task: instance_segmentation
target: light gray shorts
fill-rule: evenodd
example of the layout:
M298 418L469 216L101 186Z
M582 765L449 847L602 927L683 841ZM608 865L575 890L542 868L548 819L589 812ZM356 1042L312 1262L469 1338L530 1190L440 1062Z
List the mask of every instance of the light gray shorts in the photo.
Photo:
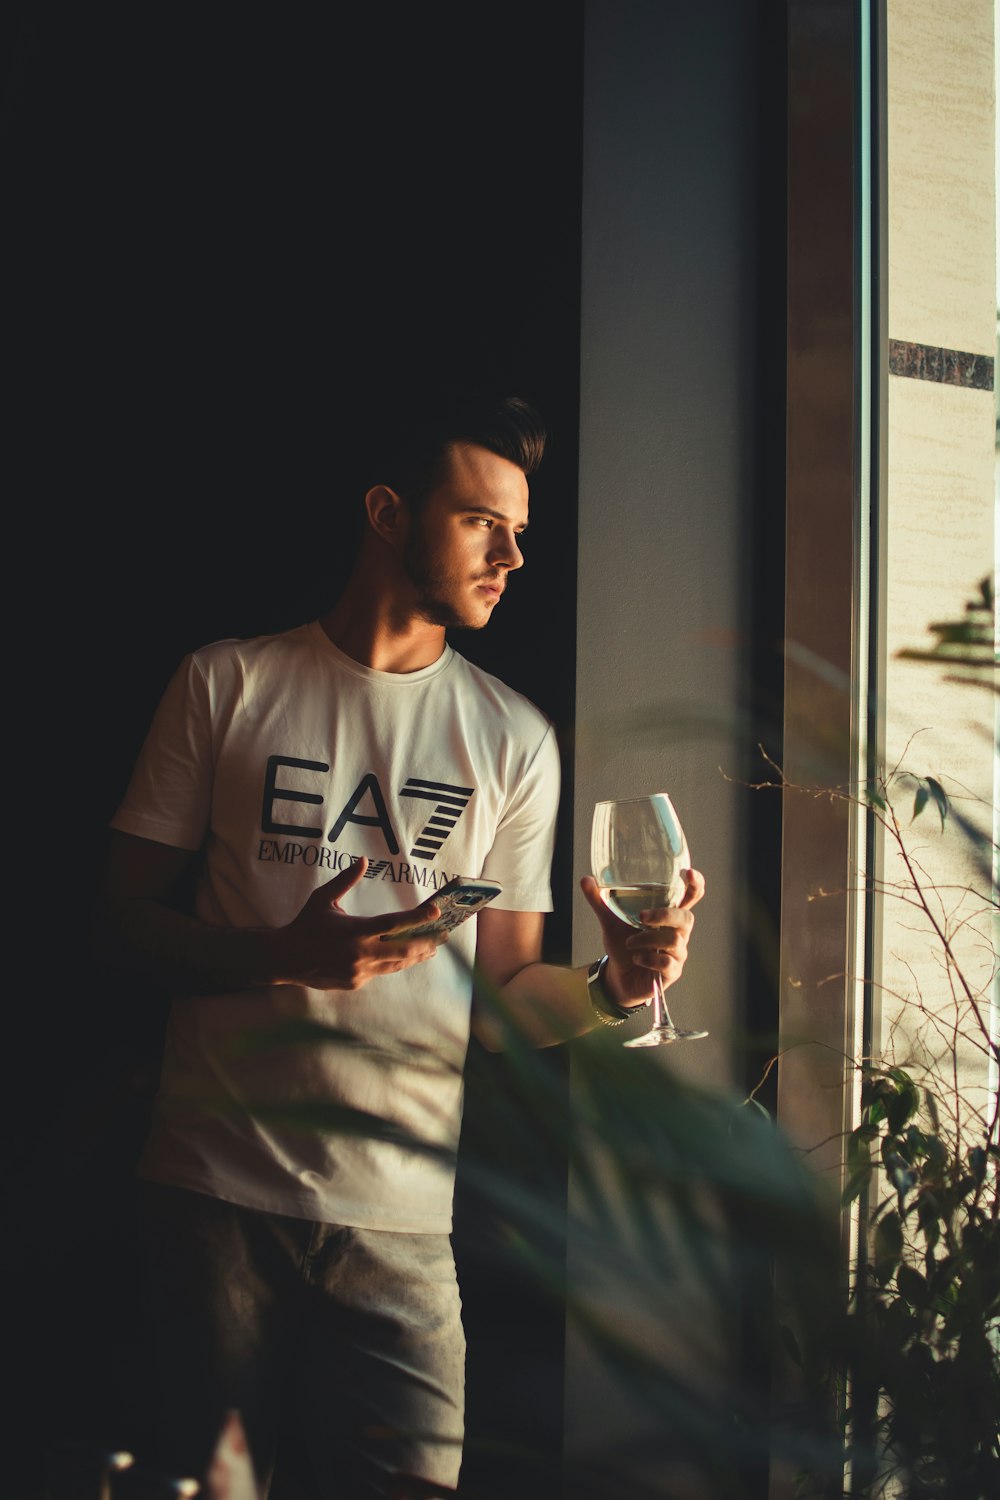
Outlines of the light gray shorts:
M150 1459L172 1476L203 1477L227 1410L240 1411L263 1494L299 1500L351 1500L388 1493L394 1474L411 1474L453 1489L459 1474L464 1415L465 1341L450 1236L376 1231L319 1223L248 1209L184 1189L144 1182L139 1184L155 1454Z

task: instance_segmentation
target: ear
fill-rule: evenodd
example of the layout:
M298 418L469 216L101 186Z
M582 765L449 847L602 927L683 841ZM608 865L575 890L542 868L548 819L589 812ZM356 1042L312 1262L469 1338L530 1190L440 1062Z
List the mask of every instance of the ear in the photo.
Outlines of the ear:
M399 545L406 538L409 522L409 511L406 501L388 486L376 485L365 494L365 505L370 526L374 532L390 545Z

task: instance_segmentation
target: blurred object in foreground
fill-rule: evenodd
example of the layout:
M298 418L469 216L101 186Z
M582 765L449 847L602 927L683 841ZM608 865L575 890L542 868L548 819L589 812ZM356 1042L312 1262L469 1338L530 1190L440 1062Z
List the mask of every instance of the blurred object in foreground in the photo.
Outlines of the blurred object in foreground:
M245 1431L239 1412L231 1409L223 1425L207 1475L206 1494L213 1500L260 1500Z
M134 1462L133 1454L122 1451L110 1451L98 1445L66 1441L58 1444L50 1450L46 1458L44 1500L112 1500L112 1477L132 1466Z

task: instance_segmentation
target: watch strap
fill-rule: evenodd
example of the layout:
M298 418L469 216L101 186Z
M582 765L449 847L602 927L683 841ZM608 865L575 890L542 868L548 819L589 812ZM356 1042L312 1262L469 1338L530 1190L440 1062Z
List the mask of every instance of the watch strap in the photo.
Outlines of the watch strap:
M598 1020L605 1026L618 1027L631 1017L632 1011L618 1005L606 984L605 973L610 957L606 954L590 965L587 976L588 992L592 1008Z

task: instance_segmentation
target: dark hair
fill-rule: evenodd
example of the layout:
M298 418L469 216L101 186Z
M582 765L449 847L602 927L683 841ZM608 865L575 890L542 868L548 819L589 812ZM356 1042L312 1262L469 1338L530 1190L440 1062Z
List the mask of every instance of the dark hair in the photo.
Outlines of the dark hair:
M366 487L383 483L407 499L411 506L418 509L441 477L449 445L463 442L477 444L517 465L528 476L536 471L543 457L547 432L535 407L523 397L464 389L448 388L411 396L403 402L388 403L375 414L376 431L371 444Z

